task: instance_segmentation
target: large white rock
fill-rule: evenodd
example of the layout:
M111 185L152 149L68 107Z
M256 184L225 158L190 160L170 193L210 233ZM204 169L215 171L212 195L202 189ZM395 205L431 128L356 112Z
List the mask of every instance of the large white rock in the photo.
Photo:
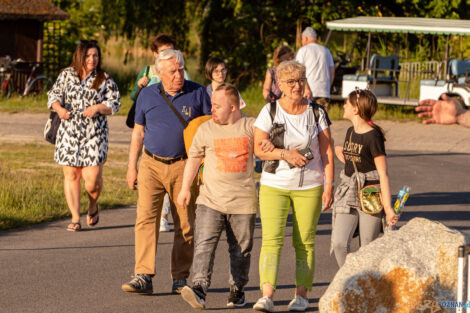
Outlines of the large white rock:
M349 254L344 265L338 272L319 302L319 313L370 313L374 312L381 313L453 312L453 310L441 308L436 308L437 301L455 301L457 292L458 246L470 243L470 236L447 227L440 223L421 218L414 218L398 230L389 232L354 253ZM424 309L434 302L435 309Z

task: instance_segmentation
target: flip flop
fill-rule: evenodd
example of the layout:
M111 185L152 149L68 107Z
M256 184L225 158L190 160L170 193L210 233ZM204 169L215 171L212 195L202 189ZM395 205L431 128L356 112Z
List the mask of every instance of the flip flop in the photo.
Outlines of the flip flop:
M87 217L91 220L96 217L97 217L95 222L91 223L88 223L88 220L87 222L88 226L90 226L92 227L97 225L99 221L99 214L98 205L96 205L96 211L92 214L87 213Z
M66 229L67 231L74 232L81 231L81 226L80 222L73 222L69 224Z

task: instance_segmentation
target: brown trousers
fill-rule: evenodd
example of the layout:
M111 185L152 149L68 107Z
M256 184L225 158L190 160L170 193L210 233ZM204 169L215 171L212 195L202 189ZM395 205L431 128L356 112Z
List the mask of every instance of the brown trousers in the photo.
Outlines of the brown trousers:
M135 274L146 274L155 275L156 257L161 213L164 194L168 192L171 205L171 211L174 223L174 240L171 258L171 274L173 279L188 278L193 256L193 231L195 216L195 199L198 193L194 186L191 191L192 196L190 205L186 208L180 206L175 202L182 185L184 167L186 162L182 160L168 165L153 159L144 153L139 165L138 180L137 218L135 228Z

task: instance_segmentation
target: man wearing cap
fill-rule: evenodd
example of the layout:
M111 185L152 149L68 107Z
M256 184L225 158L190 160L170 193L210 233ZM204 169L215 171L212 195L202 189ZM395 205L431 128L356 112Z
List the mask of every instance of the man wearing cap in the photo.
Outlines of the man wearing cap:
M306 67L306 74L309 87L311 91L311 98L325 107L325 109L328 109L330 94L330 87L334 79L334 62L330 52L326 47L316 43L317 37L316 31L310 27L307 27L302 33L302 46L298 51L295 59Z

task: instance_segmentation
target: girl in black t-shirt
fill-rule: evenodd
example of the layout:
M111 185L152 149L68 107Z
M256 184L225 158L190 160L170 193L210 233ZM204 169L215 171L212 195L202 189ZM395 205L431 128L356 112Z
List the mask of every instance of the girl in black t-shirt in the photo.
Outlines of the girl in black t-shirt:
M350 93L344 105L344 117L352 122L353 126L348 129L343 147L335 147L337 158L346 165L340 175L341 181L335 193L335 201L333 205L333 219L332 248L335 252L335 256L340 267L344 264L346 256L349 251L350 242L358 224L361 247L378 237L380 230L383 213L377 216L369 215L361 211L357 194L357 184L353 162L353 160L356 164L362 186L380 183L386 221L388 225L395 225L398 219L391 206L391 198L384 143L385 139L382 129L371 120L377 109L377 101L375 96L371 91L357 89Z

